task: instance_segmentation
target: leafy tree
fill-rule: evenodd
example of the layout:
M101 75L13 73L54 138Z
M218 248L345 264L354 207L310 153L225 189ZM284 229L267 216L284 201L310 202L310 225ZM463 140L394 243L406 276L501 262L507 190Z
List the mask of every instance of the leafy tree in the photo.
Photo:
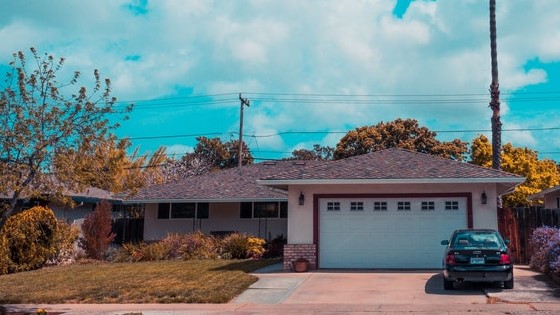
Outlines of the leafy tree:
M97 69L93 74L94 81L91 90L82 85L72 94L71 89L77 86L81 73L76 71L67 82L60 83L57 78L64 65L64 57L57 60L51 55L41 55L31 47L31 58L27 58L21 51L13 55L0 94L0 194L10 195L9 202L0 219L0 227L4 224L5 220L15 212L17 200L21 198L54 193L60 193L66 189L77 191L83 190L85 182L80 171L68 164L54 167L54 159L59 153L77 152L82 148L93 148L105 142L110 131L119 126L108 119L113 114L124 114L132 110L132 105L119 108L115 106L116 98L111 96L111 85L109 79L102 80Z
M527 148L523 148L515 147L509 143L502 146L502 158L501 169L507 172L523 176L526 178L525 182L517 186L513 193L504 196L502 200L504 206L514 207L517 206L528 206L532 203L526 199L528 196L543 190L560 184L560 173L555 162L547 159L539 160L537 152ZM471 148L471 163L487 167L492 167L492 144L483 134L473 140L473 144Z
M424 153L460 160L464 160L464 155L467 151L467 143L458 139L448 142L443 142L436 139L436 133L431 131L425 127L420 127L417 121L413 119L399 119L389 122L381 122L376 125L361 127L347 133L339 142L334 153L334 159L340 159L390 148L401 148Z
M144 169L143 175L144 179L144 185L148 186L156 184L160 184L166 182L166 178L164 169L167 164L171 161L167 156L165 147L159 147L152 155Z
M126 139L118 140L112 135L106 139L100 141L95 146L85 143L76 148L69 148L57 150L54 162L54 169L57 174L57 179L61 181L66 182L74 180L83 186L92 186L116 193L129 192L133 193L138 189L144 186L144 180L143 167L148 155L138 156L138 150L135 150L130 158L127 154L127 150L130 145L130 141Z
M238 148L239 140L234 140L223 143L220 138L215 138L197 137L197 145L192 153L188 153L178 160L169 160L164 168L163 173L164 181L169 181L180 178L184 178L208 173L213 171L230 168L237 167L238 155ZM243 142L243 165L252 164L254 159L248 147Z
M94 259L102 259L111 243L115 239L115 234L111 232L112 230L112 220L111 213L112 205L106 201L101 201L95 208L93 212L87 215L84 219L82 226L83 236L80 240L80 245L85 251L87 256Z
M315 144L312 150L304 149L294 150L292 153L292 157L288 158L288 160L310 160L325 161L333 159L334 149L335 148L327 146L323 147L318 144Z

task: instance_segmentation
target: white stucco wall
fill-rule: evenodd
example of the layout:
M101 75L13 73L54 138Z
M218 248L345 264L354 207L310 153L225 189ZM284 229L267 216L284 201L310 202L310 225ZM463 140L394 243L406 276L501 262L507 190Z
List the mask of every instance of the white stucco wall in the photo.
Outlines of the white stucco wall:
M59 220L62 220L69 224L76 224L81 225L85 216L93 212L95 204L87 203L86 204L78 206L74 208L69 208L56 205L49 206Z
M258 219L240 219L240 203L210 203L209 208L209 219L195 220L193 226L193 219L157 219L158 204L146 204L145 208L144 227L144 240L158 240L163 238L169 234L178 233L189 233L200 229L204 233L208 234L215 231L235 231L249 234L267 239L274 238L281 234L286 238L287 232L287 220L278 218Z
M289 210L288 221L288 244L313 244L313 194L422 194L445 193L472 193L473 223L473 228L498 228L497 215L497 203L496 184L425 184L421 185L415 184L390 184L386 185L291 185L289 188L289 195L288 206ZM481 205L481 195L484 190L488 200L486 205ZM303 192L305 199L305 204L300 206L298 202L300 192Z
M557 202L557 198L560 197L560 191L554 191L544 196L544 208L549 209L554 209L559 208Z

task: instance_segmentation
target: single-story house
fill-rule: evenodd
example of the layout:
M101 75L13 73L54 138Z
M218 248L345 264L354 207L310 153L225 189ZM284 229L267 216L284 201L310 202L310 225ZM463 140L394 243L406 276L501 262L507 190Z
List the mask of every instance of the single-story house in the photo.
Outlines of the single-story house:
M81 192L71 191L66 191L64 196L71 198L75 204L75 207L71 208L67 206L48 201L48 198L41 199L24 197L18 200L19 205L24 208L29 208L37 205L44 206L48 206L54 213L57 218L69 224L74 224L81 225L85 216L93 211L98 203L103 200L106 200L112 203L113 205L122 203L122 199L114 197L111 193L105 190L93 187L90 187ZM8 202L9 196L2 195L4 196L0 196L0 201ZM113 215L114 218L119 217L118 213L114 212Z
M317 162L311 161L277 161L275 162L266 162L223 170L172 182L151 186L141 190L134 196L124 201L129 204L142 204L144 208L144 240L160 240L169 234L201 231L207 234L222 235L234 232L246 233L267 239L273 239L279 236L286 237L288 209L287 208L288 196L286 191L257 184L257 180L286 170L298 171Z
M521 176L435 156L399 149L388 149L312 166L303 171L288 171L272 175L258 180L259 184L283 190L288 192L288 219L287 244L284 248L284 268L288 269L293 261L299 258L307 258L311 268L440 268L443 250L440 241L448 238L455 228L498 228L497 215L497 201L499 196L508 193L525 179Z
M99 202L103 200L109 201L114 205L122 203L122 199L115 197L109 192L105 190L93 187L90 187L81 192L69 191L65 194L72 199L75 204L75 208L70 208L66 206L57 204L49 204L49 206L53 211L58 219L62 220L69 224L76 224L81 226L86 215L92 213ZM120 214L114 211L111 216L116 219Z
M543 190L540 192L529 196L527 199L532 201L543 200L543 207L546 209L560 209L560 185Z
M281 234L287 237L287 244L284 249L284 268L289 269L296 258L307 258L311 268L440 268L443 250L440 241L449 237L452 231L459 228L497 228L497 201L499 196L509 192L525 179L517 175L430 155L399 149L389 149L340 160L323 162L313 161L299 162L289 161L267 162L227 170L146 188L125 202L145 204L144 240L159 240L170 233L183 233L196 230L216 234L238 231L245 232L269 239Z

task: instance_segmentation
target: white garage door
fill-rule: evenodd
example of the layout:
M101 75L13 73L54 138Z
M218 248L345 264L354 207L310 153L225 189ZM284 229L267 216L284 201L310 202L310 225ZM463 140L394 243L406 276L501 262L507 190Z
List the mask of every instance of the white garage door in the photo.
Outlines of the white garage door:
M418 198L342 199L320 199L319 231L320 235L319 246L319 268L440 268L444 247L440 244L441 240L448 238L453 230L467 227L466 197L446 197L444 198Z

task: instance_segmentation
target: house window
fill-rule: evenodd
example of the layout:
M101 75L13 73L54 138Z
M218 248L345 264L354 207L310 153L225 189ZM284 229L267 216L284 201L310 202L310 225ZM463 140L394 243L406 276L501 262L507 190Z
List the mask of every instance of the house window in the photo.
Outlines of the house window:
M425 211L434 210L435 210L435 202L433 201L423 201L421 204L421 210Z
M157 218L160 219L169 219L170 215L169 216L170 210L170 204L168 203L161 203L159 204L158 205L158 209Z
M288 203L286 202L280 202L280 218L287 218L288 214Z
M408 201L399 201L397 204L397 210L400 211L410 211L411 209L411 203Z
M459 209L459 205L458 201L445 201L445 210L457 210Z
M350 211L362 211L364 210L363 203L364 202L351 202L350 205Z
M200 219L208 219L209 217L209 203L197 203L197 218Z
M250 202L242 202L240 205L240 218L245 219L251 219L252 217L252 203Z
M374 202L374 211L386 211L387 209L387 202Z
M194 203L172 203L171 206L171 218L174 219L183 219L187 218L190 219L195 218L196 204Z
M327 202L327 211L340 211L340 202Z
M254 205L254 217L257 218L277 218L279 217L278 204L277 202L255 202Z
M209 219L209 203L161 203L158 206L158 210L157 219L192 219L196 218L201 219Z
M288 214L288 209L287 202L254 202L256 203L248 202L242 202L240 205L240 218L244 219L259 218L287 218Z

